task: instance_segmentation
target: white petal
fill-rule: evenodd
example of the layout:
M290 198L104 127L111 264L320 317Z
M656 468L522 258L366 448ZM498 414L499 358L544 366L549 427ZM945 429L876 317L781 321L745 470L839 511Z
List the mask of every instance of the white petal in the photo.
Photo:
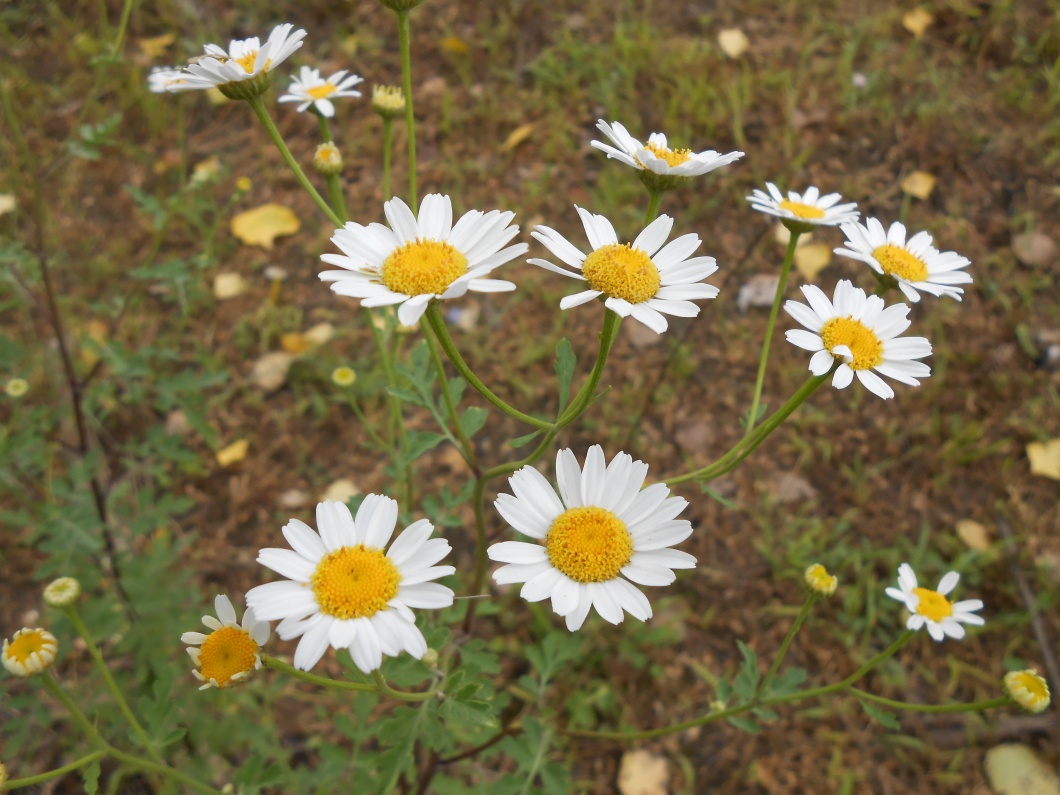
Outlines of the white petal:
M294 551L313 563L317 563L327 552L322 540L309 526L297 519L291 519L282 530L284 536Z
M557 481L564 505L568 508L577 507L584 505L581 488L581 470L574 452L568 448L558 451L556 464Z
M395 540L387 553L387 557L396 565L400 567L410 558L416 554L430 537L433 531L433 526L429 520L421 519L408 526Z
M215 611L219 620L226 625L237 625L237 620L236 613L231 601L226 595L218 594L214 601Z
M490 560L507 563L526 564L540 563L547 560L546 548L540 545L521 542L509 541L494 544L487 549L487 554Z
M259 551L257 562L285 577L298 583L308 583L315 570L316 566L305 558L290 550L278 548L266 548Z
M949 594L957 585L959 583L960 575L954 571L950 571L942 577L937 588L937 592L944 596Z

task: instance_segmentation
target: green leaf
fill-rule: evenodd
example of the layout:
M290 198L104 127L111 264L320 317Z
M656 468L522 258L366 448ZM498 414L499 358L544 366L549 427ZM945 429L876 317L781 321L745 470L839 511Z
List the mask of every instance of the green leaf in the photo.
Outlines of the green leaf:
M513 449L521 447L525 445L540 435L543 431L540 429L530 433L511 440L507 443L509 447L513 448Z
M478 407L468 407L462 414L460 418L460 423L465 435L469 438L474 436L484 425L488 416L488 410Z
M701 490L706 494L730 510L736 511L740 510L740 506L735 502L721 495L719 492L712 488L705 482L701 484Z
M459 404L461 402L466 386L466 382L461 376L455 376L449 380L449 392L453 402L454 406Z
M559 409L561 413L566 406L568 400L576 363L576 357L572 346L568 339L564 338L560 340L556 347L555 371L559 382Z
M900 724L894 713L881 709L866 701L858 699L866 715L878 722L888 729L896 730L900 730Z
M409 463L413 461L442 442L446 438L443 434L427 431L418 431L414 430L408 432L408 442L409 446L406 458Z
M753 698L760 680L760 674L757 663L757 655L753 650L741 641L737 640L738 647L744 660L739 673L734 680L734 691L741 700L746 702Z
M757 734L762 732L762 728L758 724L753 718L745 716L736 716L728 718L728 722L735 727L752 734Z
M82 769L81 774L83 779L85 791L87 795L95 795L98 791L98 787L101 768L99 760L95 760L86 767Z
M499 721L493 713L489 702L478 699L459 699L452 697L442 703L439 713L448 726L452 723L455 728L464 732L485 729L496 729L499 725Z
M411 390L391 386L387 386L386 389L388 393L397 398L403 402L424 407L428 406L427 401L419 394Z
M790 668L771 680L766 689L764 694L772 697L788 695L798 691L799 687L807 680L807 673L804 669L798 668Z

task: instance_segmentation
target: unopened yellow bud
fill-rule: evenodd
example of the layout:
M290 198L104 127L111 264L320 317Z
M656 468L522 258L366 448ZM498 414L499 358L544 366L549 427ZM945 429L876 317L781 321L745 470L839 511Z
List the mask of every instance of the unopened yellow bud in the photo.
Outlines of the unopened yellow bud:
M405 98L401 88L394 86L377 85L373 87L372 100L372 108L376 113L385 118L393 118L399 116L405 112Z
M814 592L820 595L827 596L831 596L836 592L838 581L836 577L829 574L822 564L816 563L806 569L804 576L807 586Z
M1051 702L1050 690L1046 681L1034 668L1021 671L1011 672L1005 675L1003 682L1005 692L1014 702L1027 711L1034 714L1042 712L1048 707Z
M53 608L63 609L74 605L78 600L81 594L81 585L74 577L63 577L53 581L44 590L43 597L45 604Z
M356 379L356 373L351 367L341 366L334 369L331 376L333 383L341 387L347 387L352 385Z
M329 142L318 145L312 161L314 168L320 173L326 176L335 175L341 173L343 166L343 161L341 153L334 143Z

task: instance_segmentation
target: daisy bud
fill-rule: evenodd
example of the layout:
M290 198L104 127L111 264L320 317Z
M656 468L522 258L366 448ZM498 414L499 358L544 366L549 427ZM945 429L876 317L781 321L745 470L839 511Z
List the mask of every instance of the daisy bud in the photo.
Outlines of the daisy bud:
M239 178L236 183L236 189L242 193L246 193L250 191L252 187L252 181L248 177L244 176Z
M334 384L341 387L349 387L356 381L356 373L352 368L344 366L333 369L331 378Z
M1049 687L1045 679L1037 673L1034 668L1021 671L1010 672L1003 677L1003 685L1006 695L1026 711L1035 714L1043 712L1051 702Z
M836 577L829 574L823 565L819 563L815 563L806 569L804 576L805 581L807 585L814 593L824 596L831 596L836 592L838 581Z
M28 383L24 378L13 378L6 383L4 390L9 397L17 399L22 397L27 393L29 388Z
M53 608L63 609L73 606L78 600L81 594L81 585L74 577L63 577L53 581L44 590L43 597L45 604Z
M402 89L395 86L375 85L372 91L372 109L383 118L392 118L402 115L405 111L406 102Z
M423 663L428 669L433 670L437 669L439 658L438 651L432 648L429 648L422 658Z
M343 168L343 161L341 153L334 143L329 142L318 145L312 161L314 168L320 173L326 176L330 176L340 174Z
M0 661L11 674L23 678L40 674L54 663L58 650L57 640L52 634L43 629L23 628L15 633L10 640L5 639L0 654Z

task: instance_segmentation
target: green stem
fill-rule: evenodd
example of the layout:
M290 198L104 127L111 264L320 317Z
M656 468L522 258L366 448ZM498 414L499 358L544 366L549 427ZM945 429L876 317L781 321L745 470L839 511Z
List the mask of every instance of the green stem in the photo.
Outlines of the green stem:
M488 561L484 506L484 495L488 480L487 474L490 470L476 477L472 498L472 504L475 518L476 540L476 548L475 567L470 594L474 597L478 597L484 590ZM463 633L469 634L474 618L478 601L476 598L471 598L463 623Z
M147 772L165 776L175 780L196 791L210 795L223 795L223 791L204 784L172 767L155 763L143 758L110 747L108 755L128 766Z
M155 747L147 733L133 713L111 673L98 646L93 640L86 626L80 616L74 605L63 611L72 624L75 630L85 642L87 649L100 671L107 687L140 743L155 761L164 764L164 759Z
M457 349L447 329L437 301L432 300L428 305L424 316L450 361L470 385L492 404L506 414L528 425L547 430L552 428L553 424L526 414L509 405L491 391L470 369Z
M649 202L645 215L644 222L645 227L654 220L658 215L661 202L663 196L663 192L651 191Z
M595 391L601 379L606 361L619 329L622 319L618 314L609 309L605 309L604 325L600 333L600 341L597 358L588 379L569 406L561 414L556 424L557 428L561 429L566 427L583 413L594 396Z
M0 791L12 790L39 784L54 778L57 778L86 766L100 759L106 755L105 751L99 750L66 765L37 775L13 779L9 779L4 785L0 787Z
M273 669L299 680L319 686L334 689L352 691L373 691L377 690L376 686L365 683L352 682L332 679L302 671L287 663L274 657L263 655L262 662L265 667Z
M421 325L423 329L439 380L440 389L452 426L459 441L463 456L470 468L475 472L480 471L475 451L463 428L449 388L449 383L438 347L437 341L425 319L421 317Z
M418 210L416 147L415 122L414 118L411 65L409 10L397 11L401 56L402 76L405 99L406 123L406 131L408 139L409 191L410 205L414 215Z
M383 200L388 201L392 198L391 187L392 132L392 119L389 117L383 117L383 171L382 184Z
M265 107L261 97L256 97L248 102L298 181L328 218L337 227L343 227L343 222L318 192L295 159L287 146Z
M794 638L801 628L803 623L810 613L817 597L816 593L811 591L807 599L785 637L779 650L767 674L761 681L755 693L755 697L764 692L779 669L785 657Z
M398 441L400 453L404 454L408 449L407 432L402 416L401 401L388 391L386 395L390 414L389 434L390 440L389 448L394 469L403 493L407 495L411 490L407 468L402 466L398 452L393 442ZM387 385L397 386L396 374L394 369L393 358L380 329L376 326L374 310L368 309L369 327L386 375ZM396 333L391 328L391 334Z
M898 710L928 713L950 713L975 712L1004 706L1010 703L1010 699L1004 696L988 700L966 703L956 703L936 705L921 704L894 700L875 695L859 689L851 687L848 691L860 699L872 702Z
M374 670L372 675L376 688L381 693L396 700L407 702L422 702L430 700L436 697L442 685L441 680L432 686L429 690L421 692L410 692L395 690L390 687L387 683L379 670Z
M71 718L83 732L88 740L102 749L109 750L110 746L96 728L89 720L67 693L63 690L52 676L49 671L45 671L40 676L42 684L49 693L65 707Z
M111 50L112 55L117 56L123 44L132 10L133 4L133 0L126 0L123 4L121 15L117 32Z
M811 376L788 401L751 434L746 436L729 451L714 462L706 466L688 473L670 478L663 481L668 486L692 480L709 480L720 476L736 468L759 445L819 387L831 376L831 372L818 376Z
M344 222L348 219L348 214L343 193L340 174L327 174L325 177L331 206L338 217ZM317 113L321 135L324 143L334 143L327 119L322 113Z
M788 277L801 231L791 231L789 240L766 330L761 353L752 403L747 418L747 436L752 432L757 421L759 407L773 331L785 290Z

